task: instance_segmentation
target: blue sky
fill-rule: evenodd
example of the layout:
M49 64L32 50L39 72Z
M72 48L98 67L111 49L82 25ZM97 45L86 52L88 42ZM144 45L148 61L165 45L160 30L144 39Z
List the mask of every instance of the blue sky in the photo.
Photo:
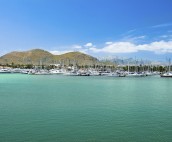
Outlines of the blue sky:
M0 56L8 52L16 50L22 51L37 48L41 48L49 51L55 54L59 54L71 51L81 51L96 56L113 56L130 57L147 58L160 60L166 57L171 57L172 53L172 0L146 0L142 1L138 0L0 0Z

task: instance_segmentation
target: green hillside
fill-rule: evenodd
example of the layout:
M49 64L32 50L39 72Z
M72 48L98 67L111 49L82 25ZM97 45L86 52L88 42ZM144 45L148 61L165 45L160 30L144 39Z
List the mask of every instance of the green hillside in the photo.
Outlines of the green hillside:
M86 54L78 52L70 52L65 54L59 55L54 55L50 53L47 51L39 49L33 49L33 50L22 52L17 52L17 51L9 53L1 57L0 58L0 64L13 64L11 63L18 64L22 64L26 65L28 64L39 65L40 63L46 65L50 64L54 64L59 63L67 65L70 64L87 65L99 64L100 62L95 58Z

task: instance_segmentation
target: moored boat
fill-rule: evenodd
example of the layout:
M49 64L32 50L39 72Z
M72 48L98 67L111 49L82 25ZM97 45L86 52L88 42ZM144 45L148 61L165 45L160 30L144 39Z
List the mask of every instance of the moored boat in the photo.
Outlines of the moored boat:
M139 73L135 72L133 73L131 72L129 73L125 76L130 77L144 77L146 75L143 73Z
M115 72L113 73L111 73L107 76L110 77L119 77L120 74Z
M8 69L0 69L0 73L10 73L12 72Z
M161 77L172 77L172 73L170 72L169 72L162 74Z
M171 66L171 59L169 59L169 64L168 69L169 71L161 75L161 77L172 77Z
M51 74L55 74L58 75L63 74L65 73L61 70L57 69L52 69L48 72Z

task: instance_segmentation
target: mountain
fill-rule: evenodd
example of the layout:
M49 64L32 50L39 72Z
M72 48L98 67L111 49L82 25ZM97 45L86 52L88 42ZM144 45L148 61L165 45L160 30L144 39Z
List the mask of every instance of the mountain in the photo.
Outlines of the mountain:
M65 54L59 55L54 55L50 53L47 51L40 49L33 49L33 50L22 52L17 52L17 51L9 53L1 57L0 58L0 64L13 64L11 63L18 64L32 64L36 65L43 64L45 65L50 64L55 64L59 63L67 65L70 64L75 64L77 63L79 65L89 65L98 64L99 62L99 60L98 59L86 54L78 52L70 52Z
M75 64L75 63L79 65L89 65L98 64L99 62L100 61L96 58L86 54L78 52L68 52L70 53L61 54L63 55L58 55L54 56L56 61L60 61L64 63L65 64Z
M155 61L143 59L126 58L122 57L124 58L120 57L103 57L99 58L99 61L102 62L108 61L115 64L120 65L129 65L127 64L135 66L136 65L163 65L165 64L161 61Z

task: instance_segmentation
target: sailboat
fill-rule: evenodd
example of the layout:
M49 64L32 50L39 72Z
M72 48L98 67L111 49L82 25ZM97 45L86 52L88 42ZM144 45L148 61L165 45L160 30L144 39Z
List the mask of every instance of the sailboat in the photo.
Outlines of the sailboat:
M161 75L161 77L172 77L171 66L171 59L169 59L169 71Z
M35 66L35 69L30 70L28 73L28 74L33 75L49 75L50 74L48 70L42 69L42 61L40 59L40 68L38 69L37 70Z
M136 63L135 66L135 72L130 72L129 69L129 61L128 63L128 68L127 77L142 77L146 76L142 73L138 73L136 70Z

